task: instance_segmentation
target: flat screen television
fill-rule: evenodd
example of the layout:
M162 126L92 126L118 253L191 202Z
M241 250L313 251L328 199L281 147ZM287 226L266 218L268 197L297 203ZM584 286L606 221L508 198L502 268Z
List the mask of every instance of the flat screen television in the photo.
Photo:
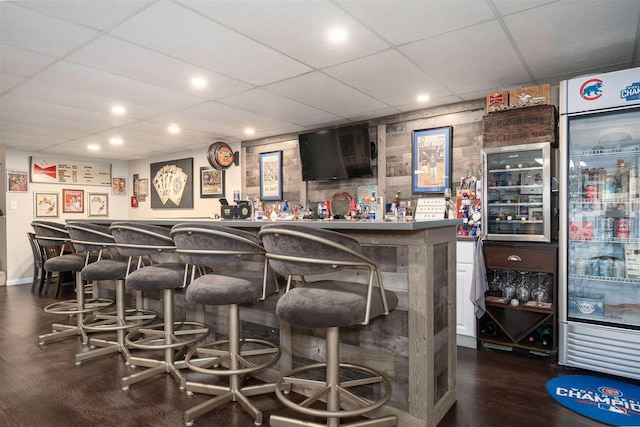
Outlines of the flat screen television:
M372 145L369 139L368 125L354 125L299 134L299 146L303 181L332 180L372 176Z

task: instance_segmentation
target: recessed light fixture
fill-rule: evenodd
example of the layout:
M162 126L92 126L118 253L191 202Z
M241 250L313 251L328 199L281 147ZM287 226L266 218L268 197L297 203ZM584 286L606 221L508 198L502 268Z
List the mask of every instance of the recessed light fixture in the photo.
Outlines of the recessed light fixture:
M328 36L330 41L335 42L340 42L345 40L347 36L347 31L341 28L337 28L330 31L329 30Z
M425 94L422 94L417 96L417 101L420 102L426 102L430 100L430 96Z
M251 128L246 128L244 132L247 135L251 135L255 134L255 129Z
M176 124L170 124L168 127L168 129L169 133L174 134L176 134L180 132L180 127Z
M100 150L100 146L97 144L90 144L86 147L90 150L93 151L98 151Z
M123 143L123 139L118 137L113 137L109 139L109 142L113 145L122 145Z
M201 78L192 78L191 83L193 87L197 88L201 88L206 87L207 83L205 79Z
M111 109L112 114L117 115L123 115L126 113L126 109L124 107L120 106L113 106Z

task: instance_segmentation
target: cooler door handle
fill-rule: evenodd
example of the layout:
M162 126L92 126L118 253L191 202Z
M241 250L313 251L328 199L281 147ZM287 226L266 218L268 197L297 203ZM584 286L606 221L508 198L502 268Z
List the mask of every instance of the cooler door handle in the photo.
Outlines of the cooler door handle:
M513 261L518 262L522 261L521 257L517 255L511 255L506 259L509 261Z

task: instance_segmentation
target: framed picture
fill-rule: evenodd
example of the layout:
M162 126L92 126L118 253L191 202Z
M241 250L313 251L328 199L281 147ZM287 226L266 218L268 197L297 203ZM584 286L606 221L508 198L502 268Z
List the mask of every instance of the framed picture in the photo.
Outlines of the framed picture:
M260 153L260 196L261 200L282 200L282 151L275 151L277 152Z
M34 195L34 216L37 218L43 218L45 217L54 218L59 216L58 199L58 193L38 193L37 191Z
M150 164L150 176L151 186L150 193L152 209L159 208L177 208L181 209L186 208L192 209L194 207L193 182L193 158L180 159ZM140 197L140 187L138 190L138 197Z
M87 197L88 199L88 216L92 217L97 216L108 216L108 194L104 193L89 193Z
M62 213L84 213L84 190L77 190L63 189L62 192L63 206Z
M112 194L115 195L126 195L126 179L123 177L115 177L113 178L112 179Z
M138 182L138 190L137 192L138 200L143 202L146 201L146 197L148 196L148 180L149 179L145 178L143 179L139 179Z
M28 172L20 170L11 170L7 169L7 192L28 192Z
M452 126L420 130L413 131L412 162L413 167L412 180L412 190L414 194L433 193L443 193L446 188L450 188L451 184L451 178Z
M224 196L225 181L224 180L224 171L215 169L210 167L200 167L200 197L205 198L220 197Z

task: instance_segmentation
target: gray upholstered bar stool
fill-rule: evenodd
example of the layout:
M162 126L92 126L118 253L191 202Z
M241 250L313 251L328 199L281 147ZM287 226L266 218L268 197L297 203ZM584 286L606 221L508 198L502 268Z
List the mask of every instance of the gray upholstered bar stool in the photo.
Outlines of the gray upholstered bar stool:
M82 326L86 331L95 332L116 332L116 341L101 338L93 337L88 342L93 349L76 354L76 365L80 365L82 361L108 354L120 352L129 365L130 354L125 343L125 332L130 329L136 328L153 322L157 317L156 313L149 310L127 309L125 302L125 287L124 282L128 268L128 259L119 255L115 247L115 240L110 232L108 227L91 223L69 221L66 226L73 244L76 250L97 252L97 260L85 266L81 271L82 278L88 282L96 282L108 280L115 281L115 311L102 312L98 311L85 319Z
M162 350L164 354L162 360L135 356L130 356L130 365L151 368L122 378L122 387L124 391L128 390L130 385L163 373L171 373L179 383L182 390L185 386L186 380L179 370L186 367L185 362L177 359L187 351L188 346L204 339L209 333L209 328L202 323L189 321L174 322L174 289L186 287L188 267L184 264L177 262L157 262L152 256L173 252L175 248L169 228L137 222L113 222L109 228L116 242L116 247L121 255L129 257L129 263L133 268L135 262L135 271L129 271L125 280L125 287L139 291L162 291L163 309L163 323L141 327L130 332L125 337L125 343L130 348L144 350Z
M188 393L196 392L217 396L184 412L186 426L192 425L195 418L232 401L237 402L253 417L256 425L262 425L262 413L247 397L274 392L275 384L241 385L246 377L275 363L281 354L277 344L265 340L241 338L240 323L240 305L252 303L262 299L276 288L273 274L269 274L262 245L256 235L246 231L205 223L184 223L174 225L171 233L181 260L191 265L204 267L214 271L194 279L187 288L186 300L194 304L228 306L228 339L202 344L188 353L184 359L188 368L199 373L227 377L229 381L228 385L218 385L187 382L186 387ZM224 273L220 270L240 261L258 257L264 265L264 271L253 275L239 269Z
M389 380L379 373L367 367L339 362L339 329L343 327L368 324L370 319L387 314L398 305L395 293L384 290L380 270L374 261L363 255L361 247L357 240L349 236L328 230L301 225L276 223L263 226L259 234L265 248L270 265L276 272L288 278L287 292L279 298L275 311L281 321L300 327L326 329L326 362L313 364L296 368L283 376L276 386L276 395L285 406L308 416L326 418L326 423L316 423L275 415L270 416L270 425L278 427L307 426L339 426L343 418L363 416L367 413L383 406L392 394ZM343 424L343 426L365 426L388 427L397 425L397 416L386 416ZM385 390L377 400L371 401L358 394L358 386L382 384ZM299 404L291 400L281 390L296 390L296 386L302 387L310 393L308 398ZM357 275L354 269L367 272L368 283L356 283L353 279ZM293 277L301 277L303 284L295 288L289 288ZM311 408L321 400L326 401L326 408ZM353 373L350 380L343 380L346 371Z
M105 308L113 304L112 300L96 298L86 299L84 283L80 271L91 262L98 258L90 252L78 253L63 254L46 260L44 267L45 271L62 273L72 271L75 275L75 285L76 299L61 301L49 305L44 308L45 313L72 316L76 316L76 325L53 323L52 332L39 336L39 344L43 345L52 340L81 335L83 343L88 343L88 336L82 326L85 314ZM70 243L71 239L68 232L63 224L45 221L33 221L32 225L39 243L44 246L60 246L64 248L65 244Z

